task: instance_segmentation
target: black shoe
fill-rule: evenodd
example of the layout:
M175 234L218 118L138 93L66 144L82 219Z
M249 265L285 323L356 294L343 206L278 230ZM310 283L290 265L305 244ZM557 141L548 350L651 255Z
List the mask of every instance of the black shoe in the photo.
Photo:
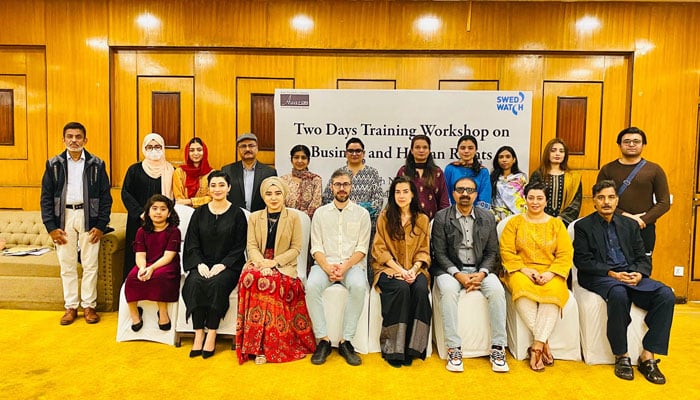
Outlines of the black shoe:
M215 353L215 350L210 351L202 350L202 358L205 359L212 357Z
M354 349L352 345L348 340L339 344L338 349L339 354L345 359L348 364L354 366L358 366L362 364L361 358L356 354Z
M159 329L165 331L169 331L171 328L171 322L170 319L167 323L163 324L158 323ZM157 315L159 320L160 320L160 316L159 311L157 311Z
M143 326L143 320L142 318L143 310L141 307L137 307L138 313L139 313L140 321L137 323L132 325L131 327L132 331L137 332L141 330Z
M191 358L194 358L202 355L203 351L204 350L200 349L198 350L191 350L189 354L190 359Z
M615 367L614 371L616 376L622 379L627 380L634 380L634 374L633 369L631 365L631 361L630 357L626 356L615 356Z
M665 384L666 382L665 377L658 367L659 359L650 359L646 361L642 361L640 357L638 360L638 369L641 374L650 382L656 384Z
M326 362L327 357L330 355L332 349L330 341L326 340L320 340L316 347L316 349L313 354L311 358L311 363L315 365L320 365Z
M634 371L632 368L632 361L629 357L625 356L618 356L620 357L615 356L615 374L618 378L630 381L634 378Z
M411 356L406 355L403 361L402 360L402 365L405 366L411 366L413 361L413 357Z
M400 360L387 360L388 364L395 368L401 368L401 367L403 364L404 363Z

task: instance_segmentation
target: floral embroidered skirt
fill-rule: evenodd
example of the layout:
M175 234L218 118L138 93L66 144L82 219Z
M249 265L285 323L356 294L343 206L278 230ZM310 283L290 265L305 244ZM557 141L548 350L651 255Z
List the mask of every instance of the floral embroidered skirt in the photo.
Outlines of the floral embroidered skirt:
M236 349L239 363L242 364L252 356L265 355L268 362L286 362L304 358L306 354L313 353L316 345L309 316L306 305L304 288L300 280L282 274L275 270L271 276L262 276L259 270L245 268L239 281L238 306L236 333Z

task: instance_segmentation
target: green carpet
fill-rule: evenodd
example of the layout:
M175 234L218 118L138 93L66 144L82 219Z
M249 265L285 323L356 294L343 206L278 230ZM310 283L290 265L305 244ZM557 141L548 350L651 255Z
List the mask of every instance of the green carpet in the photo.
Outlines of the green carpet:
M147 342L115 342L117 313L103 313L100 324L87 325L81 317L73 326L59 326L60 312L0 310L0 341L2 348L0 359L0 399L74 399L78 398L123 399L138 398L164 400L197 398L208 399L420 399L602 399L611 400L642 399L700 399L696 351L700 346L700 305L679 305L676 309L672 332L670 355L662 358L660 366L669 381L666 385L654 386L637 373L634 381L624 381L614 377L612 365L588 366L581 362L558 361L543 374L530 371L525 361L516 361L508 356L511 372L503 374L492 373L487 358L465 359L465 373L457 374L448 372L436 353L425 361L416 361L413 366L396 369L385 363L379 354L362 355L363 366L351 367L334 351L324 366L314 366L306 359L291 363L256 365L252 362L239 366L228 341L219 340L216 355L208 360L187 358L192 341L185 339L181 348Z

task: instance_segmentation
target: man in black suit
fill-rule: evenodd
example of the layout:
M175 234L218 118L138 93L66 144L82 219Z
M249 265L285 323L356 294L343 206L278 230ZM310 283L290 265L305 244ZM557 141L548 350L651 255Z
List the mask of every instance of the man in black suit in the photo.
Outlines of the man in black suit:
M607 335L615 360L615 375L622 379L632 380L634 375L627 347L627 329L631 319L629 314L632 303L647 311L645 321L649 329L643 339L643 350L638 361L638 370L652 383L663 384L667 381L657 366L660 360L654 360L654 353L667 355L675 301L675 297L671 288L649 277L652 267L641 236L639 225L632 219L615 214L618 201L615 182L611 180L603 180L594 185L592 191L596 211L575 223L574 263L578 270L578 281L582 287L600 295L607 302Z
M231 178L231 189L228 196L228 200L235 206L244 208L251 212L257 211L266 208L260 192L260 184L266 178L272 176L277 176L276 170L266 165L257 162L258 144L256 135L252 133L245 133L237 138L237 145L240 161L226 165L221 169Z

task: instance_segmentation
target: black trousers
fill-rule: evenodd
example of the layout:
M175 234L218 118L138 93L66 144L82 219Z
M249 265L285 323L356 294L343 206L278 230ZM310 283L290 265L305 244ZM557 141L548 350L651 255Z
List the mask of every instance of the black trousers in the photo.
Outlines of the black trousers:
M410 357L425 359L427 346L431 345L428 341L432 311L429 298L428 282L424 274L419 274L413 284L409 284L399 279L389 278L386 274L382 273L376 285L382 290L380 296L381 300L383 321L380 342L382 357L387 360L395 360L402 361Z
M608 314L607 335L613 354L620 355L628 353L627 328L631 321L630 312L632 303L647 311L645 321L649 329L643 339L643 349L658 354L666 355L668 352L669 338L675 302L675 296L672 290L667 286L663 285L653 291L640 291L620 285L612 287L608 293L607 308Z
M650 224L640 231L640 233L642 238L645 246L646 253L650 258L655 246L656 237L655 230L655 224Z

